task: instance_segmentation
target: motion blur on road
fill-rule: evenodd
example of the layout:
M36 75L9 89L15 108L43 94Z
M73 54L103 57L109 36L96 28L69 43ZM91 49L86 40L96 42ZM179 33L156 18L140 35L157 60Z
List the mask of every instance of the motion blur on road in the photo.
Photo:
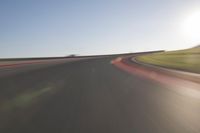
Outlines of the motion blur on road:
M200 0L0 0L0 133L200 133Z
M3 133L200 133L200 90L194 86L177 81L175 85L170 82L166 84L147 78L136 73L130 73L115 66L111 62L120 55L114 55L112 56L107 56L69 60L65 59L59 62L51 61L43 63L27 64L19 66L5 67L0 67L0 132ZM133 53L132 57L136 56Z

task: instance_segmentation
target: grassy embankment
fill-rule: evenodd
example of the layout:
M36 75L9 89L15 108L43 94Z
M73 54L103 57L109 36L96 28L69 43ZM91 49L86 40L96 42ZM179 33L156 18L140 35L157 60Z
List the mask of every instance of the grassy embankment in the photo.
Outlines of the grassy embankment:
M138 57L137 60L142 62L150 64L164 67L169 68L186 71L190 72L199 73L200 75L200 46L193 48L184 50L174 51L164 52L151 54L143 56Z

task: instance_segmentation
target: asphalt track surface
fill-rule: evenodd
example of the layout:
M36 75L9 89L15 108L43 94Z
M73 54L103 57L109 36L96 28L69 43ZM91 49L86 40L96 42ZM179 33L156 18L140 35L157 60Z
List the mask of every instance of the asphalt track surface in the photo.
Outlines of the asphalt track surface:
M0 133L200 133L200 99L191 95L184 95L173 90L181 88L172 88L148 79L132 74L123 71L114 66L110 63L112 59L117 58L114 56L105 57L67 62L63 62L52 65L51 63L45 65L45 67L41 64L31 65L18 68L0 69Z

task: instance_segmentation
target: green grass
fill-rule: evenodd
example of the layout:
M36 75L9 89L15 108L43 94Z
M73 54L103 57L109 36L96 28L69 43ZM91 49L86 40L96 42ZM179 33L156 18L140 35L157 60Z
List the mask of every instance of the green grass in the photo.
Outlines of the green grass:
M165 52L151 54L143 56L138 57L137 60L142 62L150 64L164 67L169 68L181 70L190 72L199 73L200 73L200 47L195 47L197 48L193 48L184 50L175 51Z

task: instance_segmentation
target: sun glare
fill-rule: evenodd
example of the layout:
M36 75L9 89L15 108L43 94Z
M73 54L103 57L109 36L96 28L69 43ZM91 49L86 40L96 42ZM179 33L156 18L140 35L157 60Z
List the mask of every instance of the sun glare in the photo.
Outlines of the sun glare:
M196 12L195 12L185 19L184 24L183 22L183 27L184 33L188 38L189 40L196 43L200 43L200 11Z

